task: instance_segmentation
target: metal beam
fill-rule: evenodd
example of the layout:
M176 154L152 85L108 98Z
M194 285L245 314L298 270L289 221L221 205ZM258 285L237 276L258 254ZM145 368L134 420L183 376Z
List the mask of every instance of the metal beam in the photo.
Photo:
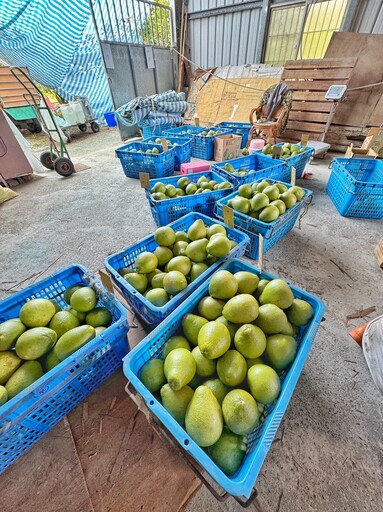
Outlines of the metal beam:
M199 19L209 17L239 12L241 11L257 9L261 8L263 3L262 1L246 1L239 4L230 5L222 7L218 7L209 9L201 10L197 12L193 12L188 14L189 20Z
M262 5L260 24L259 32L258 37L256 59L256 63L260 63L263 62L266 45L267 34L269 21L269 16L270 0L263 0Z
M356 16L358 12L358 9L362 7L365 9L365 5L362 6L358 0L348 0L348 1L345 14L342 23L340 30L340 31L344 32L351 31L352 29L353 23Z

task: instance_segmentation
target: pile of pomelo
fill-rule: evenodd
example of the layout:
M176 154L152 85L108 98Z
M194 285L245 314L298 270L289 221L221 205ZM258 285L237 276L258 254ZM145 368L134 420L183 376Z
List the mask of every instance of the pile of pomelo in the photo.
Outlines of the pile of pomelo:
M282 159L287 159L293 156L295 156L303 153L306 151L306 147L301 147L295 144L288 143L284 143L281 147L281 155L280 155ZM270 144L267 144L263 147L262 152L264 155L271 156L273 152L274 148L274 146Z
M266 178L260 182L256 182L252 184L247 184L241 185L238 189L238 195L228 201L228 206L241 213L249 215L251 217L267 223L275 221L289 209L291 208L305 196L305 190L298 186L287 187L284 183L270 183Z
M286 282L280 279L262 280L255 274L243 270L234 274L225 270L217 272L210 280L209 294L199 301L196 310L183 316L181 330L163 344L161 356L148 361L141 369L140 380L162 403L167 410L185 429L188 434L199 446L204 448L217 465L229 476L235 473L242 463L246 450L247 436L264 420L265 406L272 404L279 395L281 387L280 376L294 361L297 350L296 337L300 327L306 325L313 316L313 309L308 302L294 297L292 290Z
M244 176L248 175L255 174L255 169L247 169L243 167L242 167L237 170L233 167L233 165L227 162L226 164L225 162L223 169L227 172L236 176ZM243 151L247 151L247 148L244 148ZM247 155L249 153L243 153Z
M63 311L56 301L42 298L33 299L28 301L21 307L18 318L12 318L0 324L0 406L15 396L42 376L106 329L112 322L112 315L106 307L97 307L98 299L96 292L90 287L79 284L66 289L63 296L68 305Z
M159 201L167 199L180 198L178 197L203 193L207 193L218 190L229 188L233 185L226 181L219 183L214 180L210 180L205 176L200 177L196 183L192 181L186 176L178 178L177 187L171 184L166 185L160 181L155 184L150 191L154 200Z
M205 130L197 134L194 135L198 136L207 137L211 137L222 134L222 132L221 130L217 130L211 129L207 131Z
M205 225L202 219L198 219L189 227L188 231L175 231L169 226L159 227L153 235L158 246L153 252L145 251L137 256L134 263L134 268L124 267L119 269L119 273L123 276L125 280L155 306L162 307L174 296L182 291L220 258L227 256L232 249L237 245L235 241L228 238L226 229L222 224Z

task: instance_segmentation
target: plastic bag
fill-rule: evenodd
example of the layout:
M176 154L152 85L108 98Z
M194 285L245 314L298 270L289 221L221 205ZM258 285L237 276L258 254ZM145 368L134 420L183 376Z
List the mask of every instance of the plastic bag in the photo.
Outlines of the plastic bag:
M363 352L373 380L373 381L383 395L383 315L370 322L364 333L362 342Z
M19 195L19 194L8 188L0 186L0 204L1 204Z

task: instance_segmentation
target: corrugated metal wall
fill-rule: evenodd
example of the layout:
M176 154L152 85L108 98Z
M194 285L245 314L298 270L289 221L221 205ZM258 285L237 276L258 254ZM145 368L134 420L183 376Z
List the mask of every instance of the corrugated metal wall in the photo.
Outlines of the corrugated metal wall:
M265 0L261 1L239 0L188 0L189 21L188 26L188 40L190 59L203 68L262 63L263 49L266 45L264 41L267 37L266 22L266 12L273 6L305 6L305 0ZM383 34L383 0L348 0L348 4L342 30L380 34ZM325 0L311 0L311 4L319 3Z
M259 37L261 33L261 22L262 2L250 2L246 0L189 0L188 8L189 16L189 40L191 59L203 68L220 66L258 63L263 39Z
M383 34L383 0L359 0L357 10L351 26L352 31L363 33Z

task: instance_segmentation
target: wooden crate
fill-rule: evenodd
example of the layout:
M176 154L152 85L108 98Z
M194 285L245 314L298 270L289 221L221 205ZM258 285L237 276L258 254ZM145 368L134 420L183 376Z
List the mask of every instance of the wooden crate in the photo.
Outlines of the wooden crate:
M300 140L302 133L307 133L310 140L320 140L324 132L332 104L333 103L324 99L326 91L332 84L348 84L357 58L331 59L315 59L291 61L287 61L281 79L293 89L293 102L283 139Z

